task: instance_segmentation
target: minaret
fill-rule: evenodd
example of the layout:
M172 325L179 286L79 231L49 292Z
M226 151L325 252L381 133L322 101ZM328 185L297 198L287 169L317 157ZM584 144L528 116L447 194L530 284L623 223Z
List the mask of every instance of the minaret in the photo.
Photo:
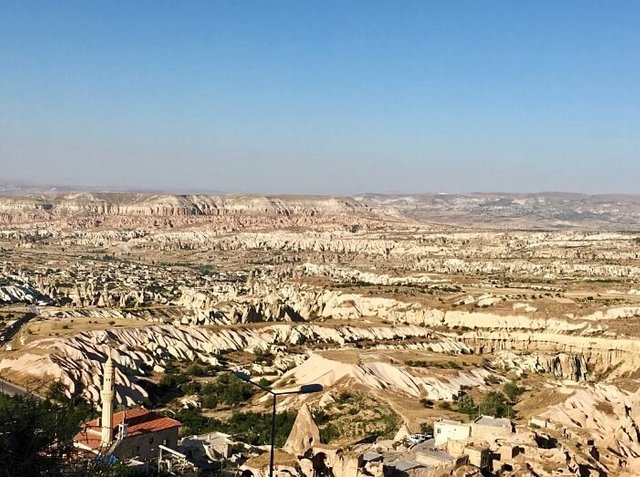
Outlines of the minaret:
M114 368L111 356L109 356L104 366L103 385L101 394L102 402L101 436L101 447L107 447L111 445L113 438L113 431L112 427L113 423L113 410L114 388Z

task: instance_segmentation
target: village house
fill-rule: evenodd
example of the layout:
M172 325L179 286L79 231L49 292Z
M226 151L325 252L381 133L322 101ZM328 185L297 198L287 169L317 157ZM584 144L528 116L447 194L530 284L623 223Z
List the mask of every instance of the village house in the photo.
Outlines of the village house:
M494 441L498 438L510 436L514 431L512 422L506 418L496 418L491 416L481 415L472 422L468 423L444 419L440 419L434 422L434 433L435 445L439 447L445 445L451 441L464 441L469 439L482 440L489 442Z
M529 418L529 425L535 427L537 427L543 429L550 427L550 423L548 419L536 416Z
M514 432L511 420L506 418L497 418L490 416L481 415L471 423L471 437L489 442L501 437L508 437Z
M490 470L492 462L492 452L487 448L479 446L466 446L463 451L464 454L468 456L468 463L472 465L477 467L482 470Z
M230 458L233 452L234 442L229 434L218 432L211 432L206 434L184 437L179 443L179 451L185 454L189 458L196 458L198 455L213 461L226 459Z
M383 467L383 477L425 477L431 472L425 465L413 460L399 459L392 462L385 463Z
M456 457L444 451L433 449L432 450L426 449L415 453L415 460L420 463L424 464L428 467L438 468L447 467L454 468L466 464L468 460L468 456L464 455Z
M444 445L451 440L467 440L471 435L471 428L469 424L451 420L444 419L440 419L435 421L433 425L434 429L434 438L436 447Z

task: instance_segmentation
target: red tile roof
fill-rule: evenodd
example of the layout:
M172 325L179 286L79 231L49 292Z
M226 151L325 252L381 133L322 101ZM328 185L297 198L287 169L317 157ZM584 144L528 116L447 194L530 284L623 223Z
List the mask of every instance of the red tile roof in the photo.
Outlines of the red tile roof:
M101 438L100 433L96 434L87 429L83 428L79 433L74 436L74 444L78 446L83 449L91 449L96 451L100 449L101 445Z
M127 437L162 431L168 429L181 426L180 422L176 420L153 412L145 409L134 409L114 413L113 418L113 437L116 438L119 424L124 420L127 425ZM99 419L95 419L85 423L82 429L74 438L74 442L88 448L95 449L100 449L101 431Z

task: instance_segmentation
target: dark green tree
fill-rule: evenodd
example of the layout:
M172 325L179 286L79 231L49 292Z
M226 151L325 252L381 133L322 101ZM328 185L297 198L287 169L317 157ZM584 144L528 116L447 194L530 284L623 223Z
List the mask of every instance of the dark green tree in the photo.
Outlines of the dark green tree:
M508 403L505 395L499 392L491 391L485 395L479 407L479 411L481 414L490 415L496 417L514 417L515 413L511 405Z
M502 390L511 403L515 403L523 392L524 392L524 388L519 386L512 382L508 382L504 384L504 385Z
M81 423L89 417L91 410L89 406L76 400L58 396L64 402L55 402L49 399L43 400L30 396L7 396L0 393L0 463L0 476L15 476L64 475L70 465L67 456L73 451L73 437L79 431Z
M471 417L477 416L478 412L478 407L472 397L466 394L461 394L458 399L457 402L458 411L462 413L466 414Z

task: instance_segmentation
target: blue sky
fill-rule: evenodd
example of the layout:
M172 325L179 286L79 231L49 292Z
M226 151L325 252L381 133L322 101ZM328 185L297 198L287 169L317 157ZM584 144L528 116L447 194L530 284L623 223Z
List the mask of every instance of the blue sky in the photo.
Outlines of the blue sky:
M186 190L206 189L230 192L351 194L365 192L579 191L640 193L640 2L632 1L386 1L134 1L2 1L0 19L0 178L45 183Z

